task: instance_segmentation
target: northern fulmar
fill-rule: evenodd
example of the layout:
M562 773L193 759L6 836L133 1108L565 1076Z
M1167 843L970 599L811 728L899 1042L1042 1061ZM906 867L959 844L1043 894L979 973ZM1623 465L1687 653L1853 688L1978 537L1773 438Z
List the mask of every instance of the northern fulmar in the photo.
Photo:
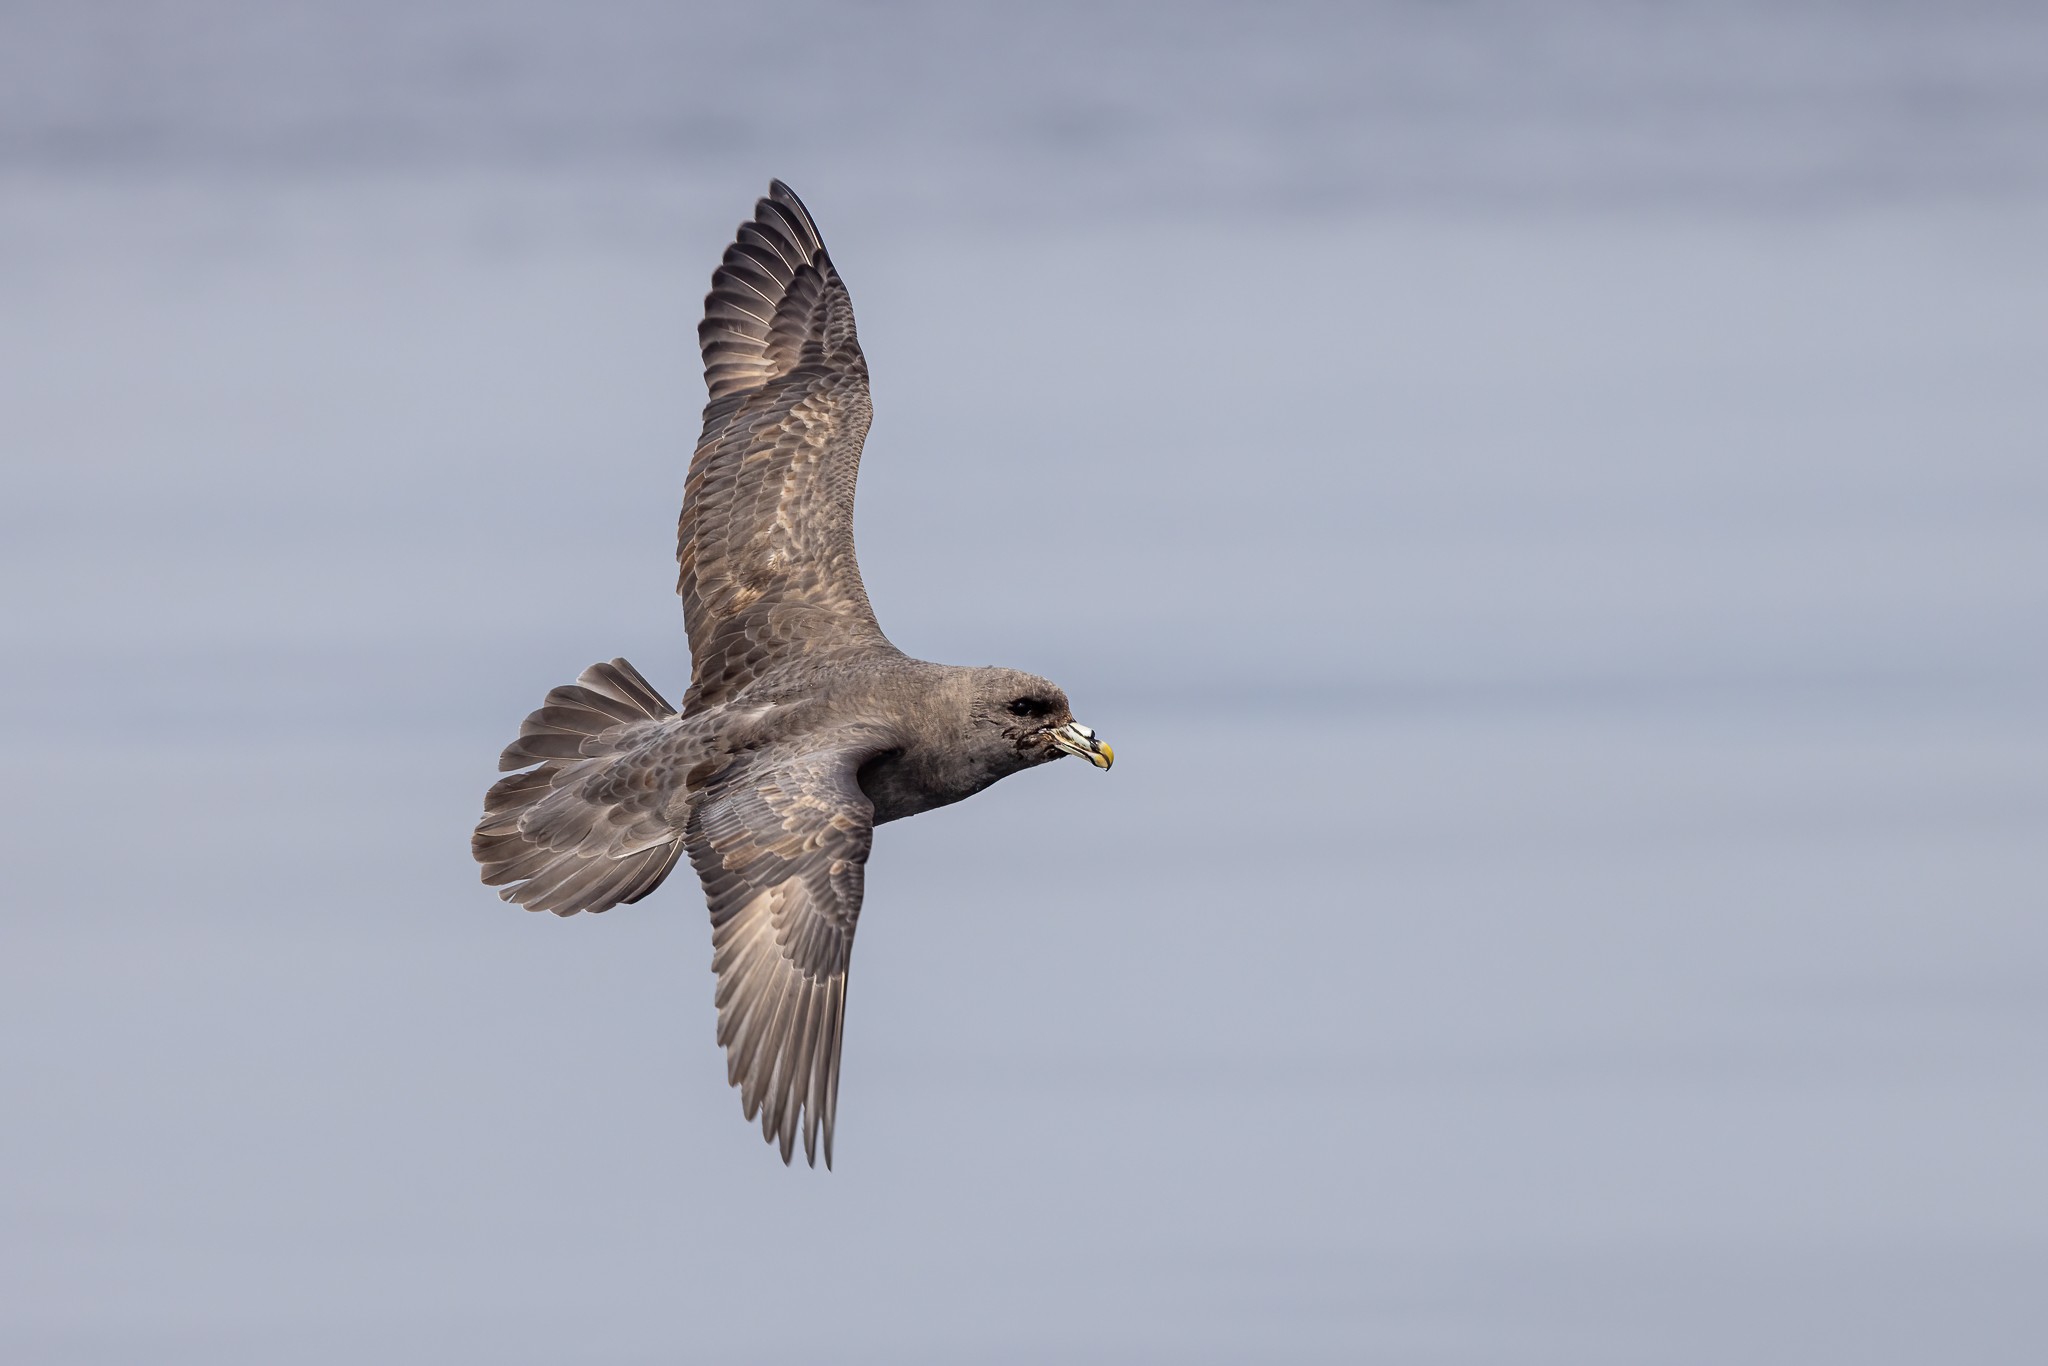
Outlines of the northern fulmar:
M1073 718L1065 692L1044 678L1006 668L944 666L906 657L880 631L859 573L852 534L856 475L872 411L849 295L804 204L778 180L722 256L698 331L709 397L685 489L678 534L679 590L694 670L679 710L622 658L591 666L575 684L554 688L504 751L472 844L484 878L507 901L564 916L635 902L652 892L687 852L710 903L718 1039L744 1110L788 1164L800 1129L807 1162L831 1161L848 965L874 826L959 801L1014 773L1071 754L1107 770L1114 751Z

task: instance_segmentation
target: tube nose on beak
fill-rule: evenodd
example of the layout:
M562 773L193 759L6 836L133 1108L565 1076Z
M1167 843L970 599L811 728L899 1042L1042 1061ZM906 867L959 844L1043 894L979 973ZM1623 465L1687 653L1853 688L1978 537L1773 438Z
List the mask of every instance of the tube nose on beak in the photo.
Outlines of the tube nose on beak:
M1114 750L1110 745L1098 739L1092 729L1078 722L1071 722L1052 731L1050 735L1055 745L1064 752L1083 758L1099 769L1108 770L1114 762Z

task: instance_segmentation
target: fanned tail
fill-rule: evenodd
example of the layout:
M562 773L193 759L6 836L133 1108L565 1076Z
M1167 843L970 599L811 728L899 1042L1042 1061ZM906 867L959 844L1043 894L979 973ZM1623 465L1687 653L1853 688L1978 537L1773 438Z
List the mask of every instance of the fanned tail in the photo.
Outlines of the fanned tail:
M490 787L471 845L486 884L497 887L506 901L564 916L638 901L659 886L683 853L679 831L666 819L663 765L645 750L676 717L676 709L623 658L586 668L576 684L554 688L501 754L500 771L517 770Z

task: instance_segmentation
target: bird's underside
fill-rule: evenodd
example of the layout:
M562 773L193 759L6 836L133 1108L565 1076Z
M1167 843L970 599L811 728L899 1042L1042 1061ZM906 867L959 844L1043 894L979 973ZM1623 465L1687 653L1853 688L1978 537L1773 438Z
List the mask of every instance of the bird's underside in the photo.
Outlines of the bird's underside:
M807 210L779 181L736 235L715 275L699 333L710 397L687 482L678 538L679 584L694 671L681 708L672 705L624 659L592 666L573 684L553 689L504 752L472 845L486 881L511 903L564 916L636 901L652 892L686 854L701 879L711 911L718 1036L745 1110L789 1162L800 1131L807 1160L831 1162L848 961L874 824L961 798L1007 773L1071 752L1107 768L1110 751L1067 714L1062 693L1030 675L935 666L903 657L880 632L859 575L852 535L854 485L871 408L850 302Z

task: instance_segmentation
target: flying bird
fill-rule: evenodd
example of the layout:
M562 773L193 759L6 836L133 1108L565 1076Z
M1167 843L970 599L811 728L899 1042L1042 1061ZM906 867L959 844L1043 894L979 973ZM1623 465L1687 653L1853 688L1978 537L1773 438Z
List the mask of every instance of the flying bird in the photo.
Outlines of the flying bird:
M553 688L504 751L472 844L484 881L510 903L563 916L640 901L687 855L709 901L718 1035L745 1113L789 1163L800 1131L807 1162L832 1161L848 966L875 826L966 799L1004 777L1069 754L1108 770L1114 751L1072 716L1065 692L1046 679L1008 668L945 666L907 657L881 633L858 571L853 534L855 483L872 407L850 299L807 208L778 180L722 256L698 331L709 397L687 480L678 531L679 593L694 670L679 709L623 658L590 666L574 684Z

